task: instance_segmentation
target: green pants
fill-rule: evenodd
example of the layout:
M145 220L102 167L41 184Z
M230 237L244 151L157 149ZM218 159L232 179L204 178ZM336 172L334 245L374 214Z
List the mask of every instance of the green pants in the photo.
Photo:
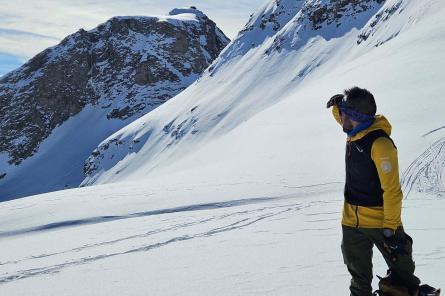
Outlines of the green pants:
M344 261L352 277L350 288L351 296L372 296L372 286L371 286L373 275L372 266L373 246L375 245L383 256L389 268L396 277L410 289L413 289L419 285L420 281L414 274L415 264L412 258L412 239L404 232L403 227L399 227L396 232L396 238L399 242L402 250L397 255L396 261L386 250L383 245L385 239L383 235L382 229L373 229L351 227L342 225L343 233L342 250Z

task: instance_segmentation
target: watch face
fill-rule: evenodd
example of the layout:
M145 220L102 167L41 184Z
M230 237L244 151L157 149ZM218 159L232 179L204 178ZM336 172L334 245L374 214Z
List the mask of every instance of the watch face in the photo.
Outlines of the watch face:
M384 228L383 233L385 237L390 237L394 235L395 233L395 231L391 229L385 229Z

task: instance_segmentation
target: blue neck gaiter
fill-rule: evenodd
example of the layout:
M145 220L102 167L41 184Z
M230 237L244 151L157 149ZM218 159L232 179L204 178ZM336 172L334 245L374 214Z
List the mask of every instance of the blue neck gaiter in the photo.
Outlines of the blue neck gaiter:
M372 125L374 123L375 119L376 118L373 118L366 121L362 122L355 127L352 131L348 132L347 133L348 137L352 137L354 136L361 131L366 129Z

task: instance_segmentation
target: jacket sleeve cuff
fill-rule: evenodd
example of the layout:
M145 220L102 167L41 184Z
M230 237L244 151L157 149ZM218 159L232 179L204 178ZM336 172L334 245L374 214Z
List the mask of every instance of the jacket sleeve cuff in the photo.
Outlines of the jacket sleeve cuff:
M383 227L384 228L388 228L394 230L394 231L397 230L398 226L398 225L386 222L384 222Z
M334 105L332 108L332 112L333 116L337 122L341 125L341 117L339 109L337 105Z

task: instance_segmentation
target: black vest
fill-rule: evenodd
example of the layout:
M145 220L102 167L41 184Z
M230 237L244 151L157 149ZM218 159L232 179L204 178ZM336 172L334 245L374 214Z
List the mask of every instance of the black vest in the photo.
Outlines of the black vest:
M373 142L378 138L383 137L390 139L395 147L394 143L390 137L382 130L376 130L369 133L359 140L347 142L346 149L346 155L345 159L346 165L346 180L344 192L345 199L349 204L368 207L383 206L383 192L378 174L377 169L371 157L371 150Z

